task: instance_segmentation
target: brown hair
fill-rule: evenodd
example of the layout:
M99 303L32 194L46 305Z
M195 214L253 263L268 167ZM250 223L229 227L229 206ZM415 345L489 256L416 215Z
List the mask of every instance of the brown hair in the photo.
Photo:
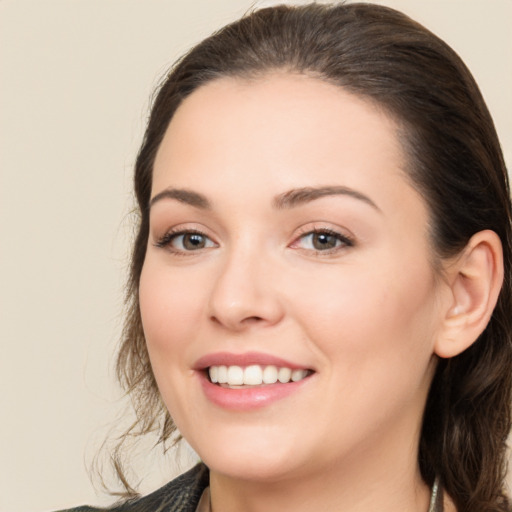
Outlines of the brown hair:
M251 77L277 70L291 71L314 76L339 86L384 108L401 125L402 143L409 157L409 178L425 199L430 210L432 246L438 258L451 256L460 252L473 234L484 229L494 230L503 242L505 281L494 313L485 331L471 347L453 359L439 360L426 405L418 457L423 478L430 486L437 474L460 512L509 511L509 503L503 491L506 460L506 441L510 428L512 351L511 208L506 169L494 125L474 79L456 53L441 40L419 24L393 9L369 4L355 3L331 5L280 6L258 10L229 25L197 45L176 64L162 84L153 104L146 132L135 166L135 191L140 215L133 250L127 298L128 309L122 343L118 355L117 372L120 382L131 395L137 419L120 443L114 455L115 464L126 436L140 435L159 429L162 443L170 439L175 428L169 415L161 403L146 349L138 301L138 287L148 239L150 199L153 161L167 127L180 103L197 88L222 76Z

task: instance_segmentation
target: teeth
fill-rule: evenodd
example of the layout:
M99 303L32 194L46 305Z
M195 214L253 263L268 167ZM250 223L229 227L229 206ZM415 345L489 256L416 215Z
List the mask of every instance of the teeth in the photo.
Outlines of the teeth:
M267 366L263 371L263 377L262 375L263 383L268 384L272 384L277 382L278 378L278 370L276 366Z
M291 375L291 379L294 383L295 382L299 381L306 377L307 373L307 371L305 370L299 369L297 370L293 370Z
M278 374L278 378L279 382L284 383L285 383L289 382L292 374L292 370L289 368L284 367L279 369Z
M260 385L263 381L263 372L262 368L258 365L251 365L253 366L246 367L243 371L243 384L248 385Z
M218 367L217 368L217 382L220 384L229 382L228 381L228 376L227 367L225 366L220 366Z
M221 366L211 366L209 369L209 376L212 383L225 384L229 386L240 386L244 385L251 386L256 386L264 384L273 384L279 381L281 383L296 382L301 380L308 376L310 372L304 369L292 369L285 367L277 367L273 365L264 366L256 365L252 365L244 367L234 365L230 366L219 365Z
M242 385L244 382L244 371L242 367L236 366L229 366L227 370L227 383L230 385Z

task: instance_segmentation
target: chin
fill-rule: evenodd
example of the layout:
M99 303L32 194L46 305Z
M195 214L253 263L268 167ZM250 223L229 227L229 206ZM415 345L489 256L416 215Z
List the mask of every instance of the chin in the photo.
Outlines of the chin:
M292 466L289 462L284 462L273 457L264 455L256 456L253 454L249 457L242 456L238 455L234 457L217 457L212 460L203 460L211 471L224 475L233 479L264 483L280 481L286 478L294 473Z
M221 436L225 439L218 439L214 436L208 437L208 444L200 443L194 447L201 459L212 471L237 479L265 482L279 480L294 472L294 467L304 465L298 460L300 456L294 446L289 446L282 440L273 439L260 432L249 438L245 436L238 437L231 435Z

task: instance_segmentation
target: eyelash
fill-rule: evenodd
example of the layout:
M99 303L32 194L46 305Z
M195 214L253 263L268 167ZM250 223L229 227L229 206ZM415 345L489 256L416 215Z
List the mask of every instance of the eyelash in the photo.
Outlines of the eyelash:
M314 253L319 256L327 256L336 253L341 250L354 246L355 242L351 237L342 234L334 230L326 228L315 228L306 230L297 237L289 247L295 247L299 242L307 237L313 237L316 235L326 235L335 238L340 244L335 247L323 250L315 249L302 249L302 250ZM180 236L189 235L198 235L215 244L210 237L200 230L192 229L181 229L176 231L172 230L165 233L154 245L159 248L166 248L174 254L182 256L190 255L195 250L189 250L177 249L172 246L172 242ZM299 246L297 249L301 249ZM198 251L203 248L199 248Z
M313 237L316 235L326 235L335 238L337 246L327 249L322 250L316 249L302 249L313 253L317 256L328 256L348 248L353 247L355 243L354 239L337 231L327 228L321 227L323 228L318 228L308 229L299 235L291 245L292 247L297 244L301 240L303 240L307 237Z
M181 229L177 230L171 230L167 232L161 237L157 241L154 245L159 248L166 248L174 254L176 255L185 256L196 251L186 250L174 248L171 244L176 239L180 236L189 235L197 235L202 237L206 240L211 241L211 238L203 232L199 230L193 229Z

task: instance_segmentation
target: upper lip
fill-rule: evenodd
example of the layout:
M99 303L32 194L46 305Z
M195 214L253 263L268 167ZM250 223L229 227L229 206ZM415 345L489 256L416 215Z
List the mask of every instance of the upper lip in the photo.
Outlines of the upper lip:
M198 359L194 365L194 369L199 370L204 370L212 366L241 366L245 367L251 365L255 365L284 367L294 369L309 369L308 366L298 364L276 356L269 354L257 352L247 352L238 354L225 352L216 352L204 356Z

